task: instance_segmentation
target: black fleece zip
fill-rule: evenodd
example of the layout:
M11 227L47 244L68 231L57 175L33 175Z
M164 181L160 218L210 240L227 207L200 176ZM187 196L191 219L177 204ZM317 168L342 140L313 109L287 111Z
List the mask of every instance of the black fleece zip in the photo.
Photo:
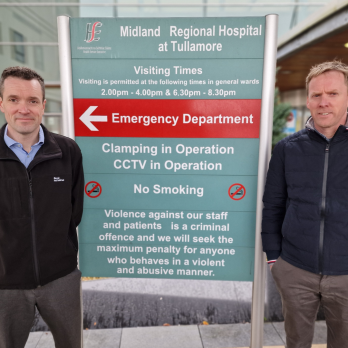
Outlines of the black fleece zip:
M64 276L72 272L77 267L77 243L76 228L82 217L84 186L81 152L75 142L68 138L48 132L44 127L45 142L27 168L22 164L14 153L7 146L3 139L4 127L0 131L0 190L2 194L0 198L0 260L0 289L32 289ZM63 179L57 182L53 179L58 176Z
M318 252L319 260L319 274L322 274L323 270L323 247L324 243L325 221L325 217L326 201L327 181L328 167L329 153L330 143L327 143L325 149L324 167L323 174L322 192L321 207L321 212L319 238L319 254Z

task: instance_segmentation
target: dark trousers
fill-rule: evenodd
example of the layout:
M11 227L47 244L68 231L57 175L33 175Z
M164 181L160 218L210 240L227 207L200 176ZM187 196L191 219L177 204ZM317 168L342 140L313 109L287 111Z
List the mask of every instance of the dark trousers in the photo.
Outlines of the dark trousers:
M64 277L58 279L49 283L44 286L31 290L0 290L0 348L23 348L28 338L35 316L35 305L51 331L57 348L82 348L82 323L81 300L81 272L77 269Z
M314 333L314 326L316 317L320 303L321 303L324 309L328 331L327 340L327 348L340 348L348 346L348 275L334 276L319 275L297 268L280 258L273 266L271 271L276 284L281 296L285 323L286 338L287 348L310 348L311 346Z

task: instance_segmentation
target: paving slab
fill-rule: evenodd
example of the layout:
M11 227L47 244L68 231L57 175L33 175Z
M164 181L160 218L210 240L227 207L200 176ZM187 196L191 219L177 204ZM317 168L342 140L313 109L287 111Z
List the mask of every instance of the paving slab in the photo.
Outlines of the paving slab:
M37 345L36 344L36 348L55 348L55 345L53 337L51 333L52 332L44 332L42 336L41 336L39 341Z
M121 343L122 329L100 329L96 330L88 330L88 334L84 338L84 348L120 348Z
M83 330L83 346L85 346L86 342L87 342L90 330Z
M314 344L310 347L313 348L327 348L327 345L325 344ZM263 348L287 348L283 345L279 346L275 346L273 345L271 346L263 346ZM226 348L251 348L249 347L223 347Z
M120 348L191 348L203 348L197 325L190 325L188 326L155 327L124 328L122 331L122 339Z
M250 341L251 325L248 323L244 324L236 324L214 325L200 325L199 328L204 348L216 348L237 347L241 347L250 346Z
M313 344L326 344L327 340L327 329L326 322L324 321L316 321L315 326L315 328L313 340ZM270 324L272 324L285 343L286 341L286 336L284 326L284 322L274 322Z
M264 337L263 344L266 346L270 346L285 345L285 342L279 334L275 328L272 324L273 323L264 323Z
M36 348L39 341L41 337L44 333L42 332L32 332L31 334L30 332L28 339L24 348Z
M45 347L45 343L49 345L46 347L55 347L54 342L54 340L51 333L49 332L31 332L29 335L28 339L24 348L32 348ZM89 331L84 329L83 333L83 337L84 347L87 340L89 334ZM119 346L115 346L115 348L119 348ZM117 329L115 330L119 330L121 329ZM46 336L44 337L41 336ZM41 340L42 337L42 342Z
M153 348L247 348L250 344L250 339L251 325L247 323L245 324L203 325L172 326L168 327L156 326L158 327L141 327L135 328L113 329L83 330L84 344L84 348ZM285 331L283 322L264 323L264 348L285 348ZM24 348L53 348L55 347L53 338L51 332L31 332ZM327 330L325 321L317 321L315 325L315 333L312 348L326 348L326 340Z
M284 343L285 345L286 340L286 336L284 326L284 322L273 322L270 324L274 327L278 334L280 336Z
M326 321L317 321L315 325L315 328L313 342L315 344L322 344L327 342L327 328Z

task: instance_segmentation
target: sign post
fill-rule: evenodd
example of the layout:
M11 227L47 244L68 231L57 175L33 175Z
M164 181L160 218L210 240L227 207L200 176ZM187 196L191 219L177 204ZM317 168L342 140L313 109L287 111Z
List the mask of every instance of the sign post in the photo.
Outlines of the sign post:
M265 292L266 258L265 254L262 250L261 231L262 212L263 206L262 200L268 167L271 155L273 119L274 103L274 95L276 68L277 37L278 27L278 15L267 15L266 20L265 47L265 56L263 72L263 76L268 77L263 80L262 104L261 115L260 138L258 173L257 202L255 238L255 257L254 276L252 300L251 325L251 348L262 348L263 344L264 303L265 299Z
M84 214L79 230L80 253L80 267L84 276L166 278L254 281L252 347L262 347L264 291L264 259L258 235L260 231L261 201L269 155L273 107L277 15L263 17L227 18L154 18L148 19L114 18L76 18L58 17L60 51L64 116L68 136L74 128L75 138L83 153L86 184Z

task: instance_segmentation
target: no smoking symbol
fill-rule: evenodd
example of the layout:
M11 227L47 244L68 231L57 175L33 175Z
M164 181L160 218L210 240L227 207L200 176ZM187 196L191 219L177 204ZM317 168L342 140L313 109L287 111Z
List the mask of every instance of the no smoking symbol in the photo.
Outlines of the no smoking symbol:
M235 200L239 200L243 199L246 193L246 190L244 186L240 184L237 183L232 185L229 188L228 193L231 199Z
M95 198L99 197L102 191L102 187L101 186L98 182L92 181L88 183L87 183L85 187L85 192L89 198Z

